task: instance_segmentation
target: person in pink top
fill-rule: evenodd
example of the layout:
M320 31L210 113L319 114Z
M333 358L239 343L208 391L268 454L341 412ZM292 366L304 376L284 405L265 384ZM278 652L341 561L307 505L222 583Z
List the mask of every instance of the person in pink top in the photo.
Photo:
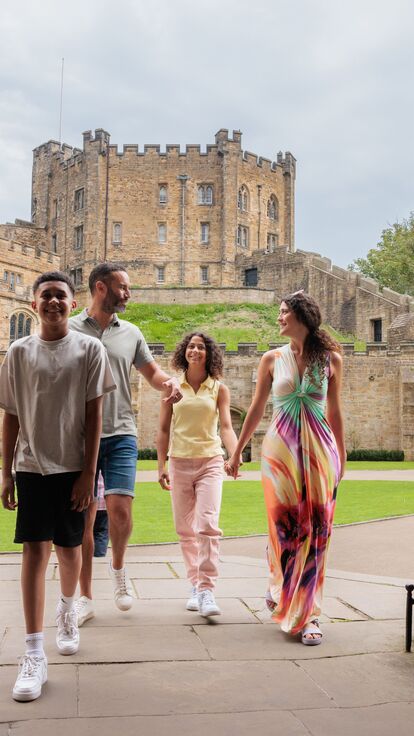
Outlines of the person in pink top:
M218 574L219 543L222 533L218 525L221 502L224 462L220 436L218 432L218 419L220 423L220 433L227 452L232 455L238 442L231 423L229 389L218 380L223 370L223 360L220 348L211 338L200 332L188 334L177 347L172 360L172 367L182 371L180 389L183 397L178 404L161 403L160 422L157 438L159 481L162 488L171 491L171 496L175 526L179 539L188 577L191 582L191 593L186 610L199 611L202 616L207 617L220 614L220 609L216 603L213 592ZM169 469L165 466L169 454Z

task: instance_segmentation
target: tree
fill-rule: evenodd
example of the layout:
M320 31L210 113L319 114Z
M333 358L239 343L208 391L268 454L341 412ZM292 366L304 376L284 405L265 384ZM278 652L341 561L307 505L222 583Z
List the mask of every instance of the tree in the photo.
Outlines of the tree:
M396 290L397 292L410 294L414 296L414 212L411 212L409 218L396 223L382 232L381 238L376 247L368 251L367 258L358 258L348 267L352 270L358 271L364 275L376 279L382 287L386 287Z

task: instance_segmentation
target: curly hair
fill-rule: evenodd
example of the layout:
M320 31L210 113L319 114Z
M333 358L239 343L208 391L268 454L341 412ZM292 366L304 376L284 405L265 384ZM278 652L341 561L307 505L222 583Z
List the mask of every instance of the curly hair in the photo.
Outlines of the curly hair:
M320 328L322 320L320 309L318 304L314 298L303 291L298 291L284 297L281 301L285 303L290 310L294 313L298 321L304 325L308 330L304 345L304 357L305 363L311 374L315 368L321 381L324 374L327 356L329 352L333 351L342 352L341 345L335 340L329 334L326 330Z
M219 378L223 373L223 357L221 349L215 341L209 336L201 332L193 332L186 335L177 346L174 352L171 363L173 368L179 370L186 371L188 367L188 363L185 357L186 350L192 338L196 336L202 339L206 348L206 370L208 375L215 379Z

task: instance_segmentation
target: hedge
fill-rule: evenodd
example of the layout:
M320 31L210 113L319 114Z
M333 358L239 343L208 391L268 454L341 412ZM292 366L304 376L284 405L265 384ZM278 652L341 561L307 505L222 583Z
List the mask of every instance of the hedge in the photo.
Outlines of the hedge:
M138 449L138 459L141 460L156 460L157 458L157 450L153 448L145 448L141 449Z
M404 461L404 452L399 450L388 450L380 449L376 450L364 449L355 449L347 452L347 459L350 461Z

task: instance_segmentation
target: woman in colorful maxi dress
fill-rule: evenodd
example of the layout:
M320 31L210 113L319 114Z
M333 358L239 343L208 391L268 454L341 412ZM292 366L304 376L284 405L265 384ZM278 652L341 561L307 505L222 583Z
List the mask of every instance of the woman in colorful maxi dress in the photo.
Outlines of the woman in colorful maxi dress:
M280 336L290 338L290 343L263 355L258 369L256 393L245 420L236 449L228 464L230 474L236 477L239 465L238 458L262 418L268 396L272 393L273 417L262 446L262 476L269 528L268 555L270 578L266 601L275 621L280 623L282 630L291 634L301 633L303 645L321 644L322 634L317 617L320 613L328 546L332 527L337 487L344 470L346 457L340 396L342 369L340 346L320 327L321 317L319 307L313 298L303 292L297 292L287 297L281 302L279 318Z

